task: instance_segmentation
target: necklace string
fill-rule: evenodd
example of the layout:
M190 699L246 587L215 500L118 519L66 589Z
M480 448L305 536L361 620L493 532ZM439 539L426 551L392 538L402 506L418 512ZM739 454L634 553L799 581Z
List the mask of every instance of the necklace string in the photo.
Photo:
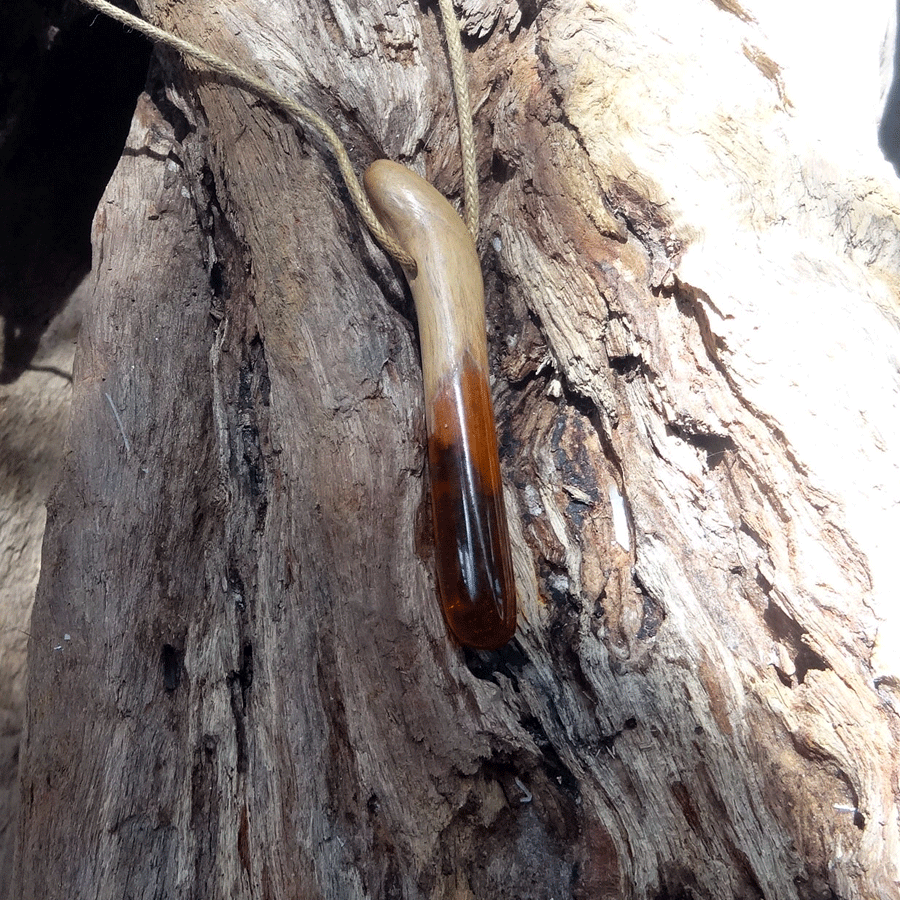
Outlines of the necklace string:
M416 262L387 231L378 220L356 175L344 144L329 124L309 107L279 92L269 83L247 72L235 64L121 9L104 0L80 0L86 5L156 41L200 62L209 70L219 73L278 108L295 120L316 130L332 151L354 206L374 237L394 259L406 269L415 272ZM465 220L473 239L477 239L479 213L478 182L471 109L459 23L454 11L452 0L439 0L447 43L458 116L462 156Z

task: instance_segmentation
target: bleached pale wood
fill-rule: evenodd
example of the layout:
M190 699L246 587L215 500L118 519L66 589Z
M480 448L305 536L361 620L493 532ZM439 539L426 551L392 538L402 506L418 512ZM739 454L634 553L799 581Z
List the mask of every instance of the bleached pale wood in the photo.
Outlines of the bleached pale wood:
M52 507L33 634L17 897L122 896L130 884L150 896L722 898L900 897L897 801L898 662L896 465L898 193L874 145L879 67L843 66L857 92L830 125L817 101L797 30L815 20L822 53L842 34L844 59L877 54L891 9L873 1L824 18L811 3L797 25L768 3L566 2L512 15L506 3L468 3L484 206L481 249L522 617L518 647L498 659L464 654L448 642L431 583L418 364L400 276L360 231L321 149L236 90L166 63L168 90L141 101L128 149L95 220L95 311L82 339L68 467ZM413 163L447 194L460 184L448 77L435 20L418 5L259 3L156 7L159 22L260 72L341 123L361 167L380 154ZM47 638L63 629L74 638L66 656L49 654ZM127 454L103 393L112 395L131 443ZM629 527L613 526L621 498Z

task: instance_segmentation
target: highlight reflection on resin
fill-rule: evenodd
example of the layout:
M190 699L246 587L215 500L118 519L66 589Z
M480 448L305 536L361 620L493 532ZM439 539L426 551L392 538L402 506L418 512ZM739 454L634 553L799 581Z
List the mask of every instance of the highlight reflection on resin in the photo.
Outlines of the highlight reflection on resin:
M444 614L451 631L463 643L479 649L496 650L513 636L516 626L516 598L495 427L489 384L483 287L479 262L471 236L455 210L432 186L406 168L384 159L371 164L364 177L365 187L378 218L416 262L417 270L406 274L416 306L421 346L434 526L436 574Z
M492 405L487 378L467 356L459 372L444 380L432 404L428 438L429 465L431 478L437 576L444 612L451 630L462 643L481 649L495 649L510 640L516 628L515 591Z

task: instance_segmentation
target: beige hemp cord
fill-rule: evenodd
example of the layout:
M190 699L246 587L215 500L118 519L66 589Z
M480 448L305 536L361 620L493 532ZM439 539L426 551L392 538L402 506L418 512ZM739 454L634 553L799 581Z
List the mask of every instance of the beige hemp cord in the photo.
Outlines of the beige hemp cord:
M466 224L477 245L479 223L479 200L477 166L472 117L466 72L465 58L461 38L460 26L453 7L453 0L438 0L444 26L457 109L460 137L463 173L464 200Z
M238 84L273 104L295 119L312 127L320 133L333 152L353 203L369 229L385 250L405 268L415 273L416 262L380 224L357 178L344 145L331 127L311 109L280 93L271 85L212 53L124 11L104 0L80 0L86 5L140 32L152 40L162 43L198 60L211 70L231 78ZM458 113L462 154L466 221L473 238L477 239L478 215L478 187L471 114L459 24L453 11L452 0L439 0L447 40Z

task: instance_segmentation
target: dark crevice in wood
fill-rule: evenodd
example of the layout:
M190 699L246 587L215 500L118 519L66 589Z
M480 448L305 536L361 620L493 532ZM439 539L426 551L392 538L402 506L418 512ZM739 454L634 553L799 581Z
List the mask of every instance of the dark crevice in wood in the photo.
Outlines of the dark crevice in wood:
M776 639L790 649L795 667L795 676L798 684L803 684L809 670L827 671L831 668L821 655L814 651L803 638L806 633L806 629L774 603L770 597L763 619ZM786 674L778 670L779 677L783 682Z
M566 672L566 678L572 692L573 698L579 698L587 708L595 708L602 703L602 698L598 696L591 680L585 674L580 653L581 631L581 609L584 599L568 591L562 591L551 586L549 590L551 595L552 611L549 626L549 644L561 669ZM547 584L552 585L552 580L547 580Z
M147 80L146 91L151 97L155 105L165 120L171 127L175 141L180 144L196 131L196 127L170 98L166 88L166 79L163 65L157 60L151 64ZM160 53L168 52L163 48L159 48Z
M221 263L216 259L209 268L209 282L214 300L221 298L223 291L223 269Z
M253 680L253 661L252 646L249 640L245 640L242 647L241 654L240 669L229 673L226 680L229 689L231 709L234 721L236 754L236 768L239 773L246 773L248 769L248 736L247 732L248 702L249 693Z
M661 206L641 195L626 181L611 179L603 189L603 200L612 215L624 224L626 229L643 247L649 259L650 265L648 286L653 294L665 290L666 278L676 267L683 249L683 242L674 232L674 226ZM609 234L612 239L624 240L615 234Z
M641 370L643 363L642 358L636 354L609 358L609 364L611 369L618 374L626 377L637 373Z
M183 654L176 648L170 644L164 644L161 653L161 665L164 688L167 692L172 692L178 689L181 680L182 668L182 660Z
M561 408L569 407L574 410L593 423L596 429L596 417L600 415L607 417L614 427L618 421L618 416L616 410L599 406L592 398L581 392L570 383L561 370L557 369L554 373L562 388L562 397L560 403Z
M745 852L735 845L734 840L726 833L723 840L727 854L734 864L735 872L743 878L744 884L735 886L735 895L743 900L766 900L765 894L754 871L752 863ZM727 811L723 806L721 821L727 821Z
M642 631L646 627L648 632L652 632L651 636L656 634L666 617L664 603L650 590L641 577L640 572L636 569L632 571L633 586L644 597L644 612L648 618L641 626Z
M811 670L827 671L832 668L820 655L813 650L804 642L798 650L794 660L797 673L797 679L800 684L804 683L807 673Z
M666 866L664 871L660 873L660 891L653 896L651 900L722 900L722 898L713 898L699 892L696 878L690 870L683 866L674 863Z
M674 297L678 309L682 314L696 321L706 350L710 361L720 371L724 373L724 368L719 357L723 347L721 339L713 333L705 307L712 309L718 316L723 317L723 315L709 295L700 288L682 281L676 278L674 287L670 289L664 289L660 294L665 297Z
M676 436L705 453L708 468L713 469L721 463L727 453L735 452L737 447L733 439L728 435L723 435L692 429L688 423L678 422L676 423L667 423L666 428L667 432Z
M878 130L878 143L886 158L892 165L896 173L900 176L900 30L895 36L894 47L890 49L893 59L892 81L886 99ZM897 6L900 13L900 1Z
M242 449L243 477L246 481L250 501L254 506L256 514L256 531L262 531L268 507L266 461L262 446L263 439L260 432L259 407L268 408L270 401L270 385L264 347L258 335L253 337L245 350L245 356L240 366L237 405L238 424Z
M542 3L537 0L519 0L519 6L521 13L521 19L519 27L526 30L530 28L536 21L541 10Z
M793 686L793 680L783 669L776 665L772 666L779 680L784 686L789 688Z
M749 537L761 551L767 552L767 544L757 530L743 517L740 517L739 531ZM766 589L771 586L769 585Z
M649 594L642 587L641 591L643 599L643 614L641 623L635 638L640 641L648 641L656 637L662 624L666 617L665 609L659 600ZM634 582L638 583L637 575Z
M495 150L492 156L491 163L491 180L498 184L504 184L513 178L517 170L513 161L505 158L502 154Z
M254 303L252 291L252 258L246 244L238 236L228 214L229 200L227 184L216 177L213 160L204 157L197 166L199 176L194 184L194 201L201 227L210 236L212 244L206 262L211 297L210 312L214 320L220 322L227 317L232 325L242 323L244 329L234 334L239 346L240 361L236 370L222 370L230 384L224 384L230 447L228 460L236 485L240 485L242 498L239 503L253 511L253 531L259 535L263 532L270 502L268 481L269 419L271 385L264 342L248 315ZM240 525L236 525L232 555L237 560L245 554L247 537Z
M465 664L472 675L480 680L487 681L500 685L494 674L498 673L510 680L514 690L518 690L518 681L524 668L529 662L527 657L524 653L518 639L514 638L498 650L492 651L481 651L466 647L462 647Z
M575 530L580 532L581 520L586 508L601 501L601 491L596 479L597 474L584 443L594 429L591 417L595 410L594 406L581 397L583 409L578 409L578 397L568 408L570 416L560 416L555 423L549 443L556 469L565 485L575 488L588 499L574 499L568 504L567 512L573 516L572 522ZM573 429L569 427L569 417L574 413L580 413L584 428Z

